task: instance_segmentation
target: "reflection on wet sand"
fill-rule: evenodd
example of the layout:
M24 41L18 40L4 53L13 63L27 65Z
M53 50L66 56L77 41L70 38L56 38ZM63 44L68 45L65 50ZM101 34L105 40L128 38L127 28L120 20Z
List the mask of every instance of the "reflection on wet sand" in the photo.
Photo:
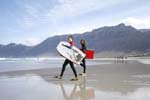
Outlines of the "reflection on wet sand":
M60 86L63 94L64 99L67 100L75 100L75 93L77 88L77 84L75 82L74 87L70 95L69 96L67 95L64 87L62 82L60 82Z
M94 99L95 96L94 89L91 88L87 89L86 88L86 77L83 77L81 80L81 82L74 82L74 86L70 94L71 95L67 95L67 94L63 85L63 83L64 82L60 81L60 85L62 92L63 95L65 100L89 100ZM78 90L77 91L77 87L78 85L80 89Z
M86 77L82 77L82 81L79 84L80 91L77 91L77 94L76 95L78 95L77 97L83 98L82 99L79 99L79 100L90 100L95 98L95 91L94 91L94 88L87 88L87 86L86 83L88 82L86 81ZM78 99L77 100L78 100Z
M150 72L149 74L150 69L149 65L139 64L128 64L128 63L118 64L103 66L99 66L99 69L92 67L93 68L89 68L88 82L88 86L94 87L98 90L108 92L118 92L124 94L128 94L130 92L135 92L137 89L145 87L148 88L150 87Z

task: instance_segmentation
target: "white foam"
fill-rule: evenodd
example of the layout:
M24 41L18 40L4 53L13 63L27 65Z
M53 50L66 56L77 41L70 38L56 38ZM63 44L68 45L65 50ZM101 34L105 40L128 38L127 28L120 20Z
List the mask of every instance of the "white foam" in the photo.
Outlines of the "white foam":
M136 60L139 61L141 63L146 64L150 64L150 59L140 59Z
M143 64L150 64L150 57L133 57L129 59L132 60L137 61Z

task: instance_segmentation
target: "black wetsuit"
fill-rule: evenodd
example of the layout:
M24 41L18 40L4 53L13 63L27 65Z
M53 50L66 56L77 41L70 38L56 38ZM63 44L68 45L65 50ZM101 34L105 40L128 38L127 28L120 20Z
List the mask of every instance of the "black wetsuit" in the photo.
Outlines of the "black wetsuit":
M75 76L76 78L77 76L76 69L74 67L73 61L72 63L70 60L66 59L63 65L61 72L60 77L62 77L64 72L67 65L70 64L71 68L72 69ZM68 48L70 48L75 44L72 42L68 42L72 45Z
M82 63L80 64L83 68L83 73L86 73L86 64L85 57L82 61ZM82 49L81 47L82 52L86 53L86 47L83 43L82 45Z
M77 74L75 69L74 66L73 62L69 61L71 60L66 59L63 65L61 72L60 77L62 77L64 72L67 65L70 64L71 67L74 73L75 77L77 77Z

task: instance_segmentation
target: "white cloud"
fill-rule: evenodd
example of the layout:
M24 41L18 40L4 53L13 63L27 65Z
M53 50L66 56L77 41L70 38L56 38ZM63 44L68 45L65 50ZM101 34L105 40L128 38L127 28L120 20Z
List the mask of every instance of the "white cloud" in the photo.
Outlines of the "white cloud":
M48 9L44 7L44 5L40 2L35 2L23 0L19 1L16 2L21 11L21 15L22 14L18 20L17 21L18 24L24 29L30 30L31 29L35 27L39 26L43 23L47 23L48 22L47 18L48 19L46 15L45 17L46 13L47 15Z
M135 27L140 29L143 28L150 28L150 19L148 18L137 18L133 17L129 17L125 19L122 21L122 22L128 25L131 25Z
M116 4L119 3L120 3L121 0L114 0L116 1L108 0L103 1L105 0L59 0L59 4L55 5L54 8L50 9L50 13L49 11L48 16L58 20L58 19L62 19L66 17L66 18L71 17L72 17L84 14L90 12L97 10L103 9Z
M18 22L21 27L26 30L30 30L28 32L42 29L51 28L49 31L41 33L42 34L49 33L47 34L51 36L57 34L57 32L63 34L67 32L67 33L71 33L82 32L90 30L93 28L102 26L108 24L106 25L110 25L113 21L113 23L118 24L122 16L126 16L127 17L136 12L139 11L141 12L142 11L138 9L145 9L143 10L148 9L142 6L142 8L140 7L137 9L133 9L122 12L114 12L114 14L113 15L109 15L113 18L118 18L116 19L112 19L109 21L108 22L109 19L107 15L105 18L105 15L99 17L99 19L95 17L91 18L87 24L86 22L82 22L83 20L80 22L75 18L83 15L82 19L87 16L91 16L91 14L87 14L98 10L99 11L109 9L117 6L114 5L116 5L125 3L129 2L125 0L55 0L58 2L54 4L55 5L45 7L43 3L42 4L43 1L39 3L38 0L34 3L31 1L22 0L18 5L24 10L22 18L18 19L19 20ZM141 27L139 23L142 23L138 21L134 21L133 23L133 18L131 22L131 18L128 18L123 20L126 24L130 24L136 27ZM150 25L148 24L146 25L143 21L143 28L144 26L148 27ZM63 22L67 19L68 21L68 18L70 22ZM46 2L50 2L52 1L48 1L46 0ZM70 25L72 24L76 24L77 25ZM118 13L119 15L115 14ZM134 19L136 18L134 17L133 17Z
M47 24L56 25L56 26L62 21L65 19L71 18L73 17L82 15L93 11L103 9L112 6L121 2L121 0L114 0L116 1L108 0L74 0L58 0L58 3L55 3L52 8L50 5L49 8L44 6L41 2L41 4L39 4L36 2L35 4L30 2L30 1L23 0L21 1L17 1L19 2L18 5L20 8L24 9L24 14L22 18L18 21L22 27L29 29L33 28L34 27L38 26L42 24Z

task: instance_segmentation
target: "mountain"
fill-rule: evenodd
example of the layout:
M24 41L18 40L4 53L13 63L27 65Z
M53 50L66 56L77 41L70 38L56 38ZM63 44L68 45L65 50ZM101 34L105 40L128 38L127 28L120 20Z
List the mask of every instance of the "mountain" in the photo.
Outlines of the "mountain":
M22 57L20 56L25 57L26 56L26 52L28 52L28 50L29 50L34 47L30 47L20 44L11 43L7 45L0 45L0 57Z
M92 30L93 31L82 33L84 34L74 34L74 39L77 47L80 47L79 42L82 38L86 39L87 43L87 48L90 49L94 49L96 53L103 52L113 52L111 51L128 53L133 52L141 52L143 53L150 52L150 30L146 29L147 30L138 30L131 26L126 26L125 24L121 23L121 24L114 26L107 26ZM69 35L63 35L59 36L55 36L47 38L46 40L35 46L30 47L23 45L19 44L19 45L13 43L6 45L0 45L0 57L26 57L39 56L51 54L57 54L56 49L57 44L61 41L63 41L67 40L67 36Z
M150 29L139 29L139 31L144 32L150 32Z

